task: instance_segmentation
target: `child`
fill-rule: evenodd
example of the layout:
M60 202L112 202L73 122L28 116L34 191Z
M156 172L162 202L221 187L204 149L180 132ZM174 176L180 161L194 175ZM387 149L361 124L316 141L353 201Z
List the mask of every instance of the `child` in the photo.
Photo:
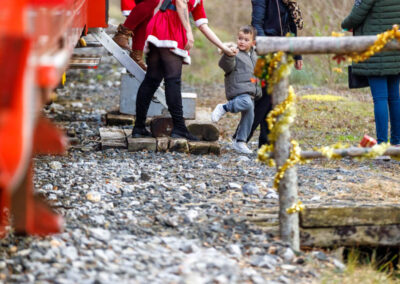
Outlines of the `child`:
M239 31L237 39L237 45L238 49L235 56L231 56L223 55L219 62L219 66L225 71L225 89L228 102L225 104L218 104L214 110L211 117L213 122L217 122L227 112L236 113L241 111L241 119L238 126L236 137L233 143L233 147L238 153L251 154L252 152L247 146L246 142L250 132L254 117L254 105L253 100L262 97L261 89L254 75L254 69L257 58L254 48L255 44L256 30L251 26L243 26Z

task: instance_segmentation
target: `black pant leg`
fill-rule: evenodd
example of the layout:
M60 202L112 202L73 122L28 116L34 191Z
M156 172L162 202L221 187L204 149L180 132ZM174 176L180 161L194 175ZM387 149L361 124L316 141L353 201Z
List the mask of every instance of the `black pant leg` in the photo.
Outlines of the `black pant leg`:
M181 78L182 72L183 58L173 53L168 49L160 49L163 71L163 75L165 82L165 88L166 100L168 107L170 113L173 121L174 128L184 132L187 132L183 116L182 96L181 91Z
M136 114L135 127L144 128L148 110L153 96L155 92L158 88L162 80L162 76L161 59L160 54L158 48L153 45L150 45L150 51L147 56L146 61L148 68L144 79L139 88L136 101Z
M260 147L268 142L268 136L269 132L266 120L267 115L272 109L272 96L267 94L266 87L262 88L262 89L262 96L259 100L255 101L254 115L254 119L250 133L247 141L249 141L253 135L254 132L260 124L259 148Z

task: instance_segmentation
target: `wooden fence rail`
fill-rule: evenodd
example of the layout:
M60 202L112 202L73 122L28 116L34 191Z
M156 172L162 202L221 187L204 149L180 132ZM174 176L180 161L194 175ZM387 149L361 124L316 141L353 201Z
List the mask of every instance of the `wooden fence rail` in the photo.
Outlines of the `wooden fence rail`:
M351 37L345 36L347 37L257 37L257 43L256 47L258 55L264 55L270 53L281 51L288 53L297 54L346 54L355 52L358 53L365 51L369 47L378 39L377 36L361 36ZM383 50L386 51L400 50L400 42L395 40L388 43Z

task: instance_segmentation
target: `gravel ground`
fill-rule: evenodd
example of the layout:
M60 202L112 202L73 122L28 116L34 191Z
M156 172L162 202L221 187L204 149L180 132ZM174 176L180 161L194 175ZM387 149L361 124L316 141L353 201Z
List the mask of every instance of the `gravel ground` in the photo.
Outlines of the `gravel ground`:
M256 209L277 208L279 195L272 188L274 170L255 161L257 155L243 156L233 152L227 139L222 141L222 156L196 156L177 153L131 153L121 150L100 151L98 128L104 125L104 113L118 108L119 78L122 71L111 58L104 58L98 73L70 72L68 85L58 92L58 101L45 108L45 112L77 140L64 157L41 156L35 159L35 183L37 191L45 196L65 219L65 233L43 238L9 236L0 242L0 282L10 283L296 283L318 282L326 270L343 270L345 266L330 253L320 251L294 252L270 231L252 224L245 216ZM340 162L328 163L315 162L298 167L300 197L307 205L369 201L371 191L362 191L371 182L392 184L393 196L383 195L375 198L380 202L396 197L399 189L399 179L390 169L394 166L398 167L398 162L389 162L391 166L377 162L358 163L346 160ZM255 151L256 143L252 142L251 146Z

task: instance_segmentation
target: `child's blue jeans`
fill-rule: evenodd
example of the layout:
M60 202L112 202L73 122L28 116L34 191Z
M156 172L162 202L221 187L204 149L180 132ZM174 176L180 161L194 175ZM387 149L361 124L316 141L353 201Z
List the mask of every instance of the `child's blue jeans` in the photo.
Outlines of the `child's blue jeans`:
M246 142L252 126L254 118L254 104L252 99L250 95L246 94L242 94L228 101L225 105L225 109L229 112L236 113L241 112L241 119L237 129L236 141Z
M390 141L392 145L396 145L400 144L400 98L399 93L400 75L395 75L391 76L374 76L368 77L374 103L374 109L377 139L378 143L388 142L388 123L390 117L391 133Z

